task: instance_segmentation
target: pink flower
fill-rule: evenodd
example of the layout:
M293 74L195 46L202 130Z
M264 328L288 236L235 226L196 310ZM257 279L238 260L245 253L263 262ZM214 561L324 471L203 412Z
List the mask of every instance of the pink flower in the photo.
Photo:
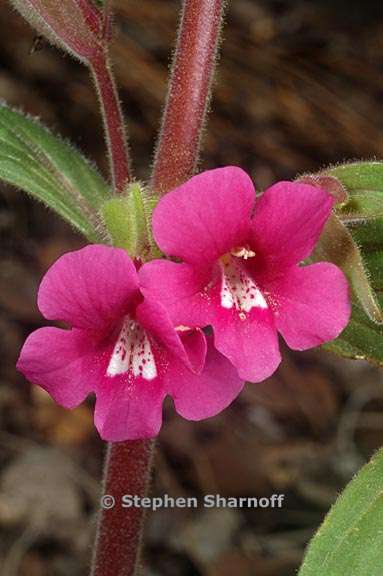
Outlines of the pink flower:
M201 173L162 198L154 212L153 219L154 236L162 251L183 261L179 263L157 259L146 265L141 277L143 287L148 286L170 312L173 322L191 327L213 325L215 347L236 366L241 377L251 381L260 381L272 374L281 362L277 330L292 349L304 350L333 339L343 330L349 320L350 308L347 282L341 270L329 262L300 267L300 262L309 256L331 211L334 199L322 189L300 183L280 182L267 189L255 203L255 190L249 177L238 167L226 167Z
M146 290L145 298L140 291L140 275L144 267L138 272L125 250L98 245L93 245L64 255L52 266L42 281L38 296L38 305L43 315L50 320L62 320L70 325L72 329L42 328L31 334L23 346L17 367L30 381L43 387L62 406L72 408L78 405L92 392L96 393L95 425L104 440L115 441L155 436L160 429L162 418L162 404L166 395L172 396L177 410L185 418L196 420L214 415L223 409L239 394L243 384L228 361L218 353L200 330L175 329L165 309L151 297L150 290Z

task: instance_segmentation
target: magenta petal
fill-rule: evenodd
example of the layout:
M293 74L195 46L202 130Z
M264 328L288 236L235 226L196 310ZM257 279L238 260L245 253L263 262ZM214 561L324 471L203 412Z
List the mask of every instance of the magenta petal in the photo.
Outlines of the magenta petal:
M208 264L213 262L220 256L233 248L244 243L248 235L249 220L255 199L255 192L250 177L238 167L225 167L201 173L166 195L161 199L153 214L153 229L155 238L162 251L171 256L176 256L190 263Z
M80 330L64 330L52 327L46 327L35 331L27 339L22 349L17 364L17 368L29 381L42 387L52 396L57 403L67 408L72 408L80 404L93 389L92 368L94 364L94 351L87 334Z
M38 305L45 318L52 320L62 320L77 328L100 330L115 320L121 317L138 289L138 282L136 270L132 261L124 250L100 245L89 245L82 249L65 254L53 264L44 277L41 283L38 296Z
M189 356L188 352L181 338L182 331L176 331L167 310L157 301L147 297L136 309L136 316L137 320L148 333L168 352L180 360L190 369L194 371L199 371L204 361L205 352L206 353L203 334L199 331L195 334L194 348ZM198 347L199 353L195 348Z
M277 368L281 360L278 341L278 337L272 314L269 310L254 308L247 316L245 320L240 319L237 313L222 310L213 323L215 344L216 348L230 360L238 370L240 377L251 382L259 382L270 376Z
M265 191L256 203L255 214L252 227L252 245L255 251L261 255L269 271L275 270L277 275L282 267L286 268L308 257L319 237L326 221L330 214L334 199L326 192L320 188L298 183L286 182L279 182Z
M165 384L167 391L173 398L177 413L190 420L199 420L216 415L229 405L238 395L242 390L244 383L238 376L236 369L213 346L210 337L204 370L198 375L192 373L180 364L172 366L166 376Z
M199 269L188 264L176 263L165 260L154 260L145 264L139 271L140 288L144 295L154 298L163 304L175 325L183 325L191 327L209 325L208 301L201 291L210 281L210 271Z
M203 369L205 364L207 351L207 343L205 335L203 331L199 329L195 329L184 332L180 332L180 337L188 358L189 364L186 366L194 373L199 374Z
M283 277L269 286L277 303L275 317L277 329L281 333L289 347L298 350L305 350L336 338L346 326L349 320L351 311L348 287L347 281L342 271L335 265L328 263L318 263L304 267L294 267Z
M162 405L165 395L162 383L159 378L149 381L138 378L131 378L124 375L111 378L104 377L99 381L96 392L95 424L101 437L107 441L113 442L153 437L157 435L162 425Z

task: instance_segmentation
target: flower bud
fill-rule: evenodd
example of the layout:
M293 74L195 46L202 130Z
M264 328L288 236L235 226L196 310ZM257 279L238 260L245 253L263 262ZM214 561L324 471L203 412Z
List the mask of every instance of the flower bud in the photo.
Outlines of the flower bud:
M350 282L355 300L371 320L379 324L383 324L383 311L380 305L375 289L375 280L376 272L368 267L368 254L370 247L362 241L357 242L359 229L365 229L367 221L379 221L383 216L383 162L353 162L326 169L317 174L306 175L298 180L312 185L321 187L336 198L334 212L328 221L312 256L314 260L325 260L330 261L342 268ZM376 255L381 254L383 247L383 238L375 234L373 249Z
M333 176L324 175L320 174L311 174L302 176L298 180L299 182L319 187L325 190L335 198L336 204L344 204L348 199L348 194L346 189L343 185L340 180Z
M89 0L11 0L12 4L29 23L52 43L62 48L85 63L90 62L100 50L103 42L105 26L103 13Z

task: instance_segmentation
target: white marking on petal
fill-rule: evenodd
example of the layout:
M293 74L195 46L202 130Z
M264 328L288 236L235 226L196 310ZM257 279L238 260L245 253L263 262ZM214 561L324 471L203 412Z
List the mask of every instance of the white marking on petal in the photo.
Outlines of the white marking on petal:
M107 370L107 375L112 377L124 373L129 372L136 377L140 376L146 380L153 380L157 375L157 368L149 339L144 329L127 315L124 319L123 325L115 345Z
M240 312L240 316L243 320L243 313L248 312L255 307L266 309L268 305L261 291L252 279L234 258L228 257L221 263L222 269L221 302L222 307L229 309L234 308Z

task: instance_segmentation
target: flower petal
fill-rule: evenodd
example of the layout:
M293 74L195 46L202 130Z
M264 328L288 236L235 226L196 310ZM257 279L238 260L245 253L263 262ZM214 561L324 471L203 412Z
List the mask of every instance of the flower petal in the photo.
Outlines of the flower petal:
M188 369L184 362L164 349L158 349L156 355L156 361L158 365L158 376L154 379L149 381L139 377L133 377L127 374L110 377L105 376L105 365L99 375L96 393L95 424L102 438L108 441L122 441L153 437L157 435L162 425L162 405L170 383L174 385L187 386L190 380L198 380L199 376ZM187 357L193 359L197 365L205 362L206 351L206 343L204 334L194 331L182 336L183 345L187 351ZM106 358L110 354L105 354Z
M186 366L193 374L201 374L205 364L207 351L207 343L205 334L201 329L197 328L197 329L181 331L180 333L180 337L188 358L188 363ZM175 359L172 357L170 367Z
M139 271L140 289L145 296L153 298L162 303L168 312L175 326L182 325L192 327L198 326L203 327L208 324L207 311L208 303L202 292L204 287L210 282L210 274L206 274L206 269L201 270L188 264L176 263L165 260L154 260L145 264Z
M162 425L162 405L165 395L160 377L150 381L140 378L130 378L126 375L122 375L111 378L105 377L98 382L96 394L95 419L95 424L101 437L105 440L113 442L153 437L157 435Z
M194 177L162 198L153 213L153 230L155 239L162 250L170 256L176 256L190 263L209 264L228 251L244 242L248 235L249 220L255 199L254 187L248 175L239 168L230 166L204 172Z
M22 349L17 364L17 368L30 382L39 385L47 391L57 403L67 408L72 408L80 404L93 389L93 383L91 369L95 362L93 345L84 331L78 330L64 330L52 327L46 327L35 331L27 339Z
M95 424L102 438L109 441L121 441L153 437L157 435L161 427L162 421L162 404L167 392L164 384L169 372L173 374L193 374L186 365L201 370L205 361L206 353L206 341L203 333L199 331L193 331L182 335L182 340L176 335L180 342L181 349L188 362L176 354L177 348L173 350L156 345L154 350L155 360L157 368L157 376L151 380L128 373L111 376L107 376L107 366L112 350L111 345L103 354L103 364L94 375L96 386L96 393Z
M165 307L155 300L147 297L136 309L136 319L145 330L162 346L170 353L181 361L191 370L198 372L201 370L204 362L206 351L203 334L199 331L195 336L195 341L193 349L189 355L180 336L183 332L176 330Z
M272 284L269 288L276 302L275 319L277 328L290 348L298 350L305 350L336 338L348 323L351 311L348 284L343 272L335 265L328 263L318 263L303 267L294 267L282 278Z
M248 314L246 320L240 320L238 310L223 308L221 298L221 274L217 272L207 288L199 291L202 275L190 265L161 261L153 261L144 265L140 279L143 292L149 291L164 304L175 323L192 327L197 326L203 327L212 323L214 328L216 348L223 354L238 368L241 378L253 381L260 381L271 375L277 367L280 361L277 333L271 310L255 308Z
M43 315L50 320L61 320L67 322L73 327L94 330L99 330L104 328L112 322L123 315L138 290L138 282L136 270L132 261L124 250L100 245L89 245L82 249L68 253L59 258L50 268L41 283L38 296L38 305Z
M309 256L322 231L324 225L331 212L334 199L323 189L304 184L288 182L280 182L267 189L257 201L252 226L252 246L263 262L271 273L280 273L281 267L285 268L297 263Z
M281 360L277 333L270 309L254 308L247 314L246 319L242 320L235 311L220 311L213 322L215 347L223 354L236 366L240 377L251 382L259 382L271 376L277 368Z
M173 398L177 413L190 420L199 420L216 415L229 405L238 395L242 390L244 383L238 376L236 369L214 348L211 336L208 340L208 350L204 370L197 375L190 372L181 364L173 365L166 375L165 384L167 391Z

